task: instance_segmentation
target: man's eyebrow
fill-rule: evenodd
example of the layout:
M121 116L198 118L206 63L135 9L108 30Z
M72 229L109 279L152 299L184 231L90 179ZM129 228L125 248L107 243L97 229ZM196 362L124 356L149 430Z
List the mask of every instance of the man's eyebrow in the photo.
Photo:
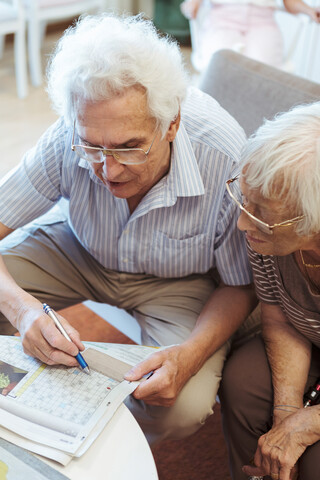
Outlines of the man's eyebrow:
M129 139L128 139L124 142L117 144L112 144L107 148L113 149L125 148L130 144L134 143L139 144L143 144L147 141L145 137L133 137ZM90 146L103 149L103 148L107 147L101 145L93 144L82 137L78 134L79 139L83 142Z

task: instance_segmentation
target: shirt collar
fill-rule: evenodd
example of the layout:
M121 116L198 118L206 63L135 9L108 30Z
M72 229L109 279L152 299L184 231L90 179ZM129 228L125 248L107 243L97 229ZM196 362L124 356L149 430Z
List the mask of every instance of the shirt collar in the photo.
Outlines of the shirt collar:
M167 185L173 195L177 197L189 197L201 195L205 194L205 189L196 158L189 137L182 121L181 120L179 128L172 146L171 159L171 167L167 179Z

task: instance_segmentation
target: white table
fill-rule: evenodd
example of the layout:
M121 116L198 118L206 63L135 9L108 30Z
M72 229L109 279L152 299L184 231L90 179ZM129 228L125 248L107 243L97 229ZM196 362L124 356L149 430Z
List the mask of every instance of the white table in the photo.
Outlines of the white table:
M79 458L74 458L65 468L53 461L40 458L64 474L72 480L126 480L130 479L135 480L158 480L157 472L152 454L150 448L142 431L131 413L126 406L122 404L104 430L85 454Z

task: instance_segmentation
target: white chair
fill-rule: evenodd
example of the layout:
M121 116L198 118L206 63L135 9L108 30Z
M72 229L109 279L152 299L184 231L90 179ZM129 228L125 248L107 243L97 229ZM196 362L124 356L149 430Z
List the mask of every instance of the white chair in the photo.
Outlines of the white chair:
M24 0L26 11L28 26L28 44L29 62L31 81L34 86L39 86L42 82L41 53L41 40L46 24L48 23L76 17L81 14L94 12L103 11L106 5L106 0Z
M14 33L14 48L15 66L17 89L18 96L22 98L26 97L28 90L27 76L26 59L25 27L25 19L23 6L21 0L0 0L0 54L2 52L5 36L10 33Z

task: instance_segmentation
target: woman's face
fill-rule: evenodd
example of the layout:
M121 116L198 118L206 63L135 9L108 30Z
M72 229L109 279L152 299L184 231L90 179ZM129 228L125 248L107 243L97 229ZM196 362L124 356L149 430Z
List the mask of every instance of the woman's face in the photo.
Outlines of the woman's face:
M246 232L246 237L252 249L258 253L266 255L276 255L278 256L287 255L300 249L307 250L318 250L319 246L319 235L307 236L298 236L295 230L296 225L274 227L272 234L264 233L250 218L245 212L241 211L237 224L239 229ZM240 184L246 209L253 215L264 222L272 225L280 223L295 217L298 215L293 209L288 207L281 198L265 199L261 194L259 189L255 190L249 188L243 177L240 177Z

